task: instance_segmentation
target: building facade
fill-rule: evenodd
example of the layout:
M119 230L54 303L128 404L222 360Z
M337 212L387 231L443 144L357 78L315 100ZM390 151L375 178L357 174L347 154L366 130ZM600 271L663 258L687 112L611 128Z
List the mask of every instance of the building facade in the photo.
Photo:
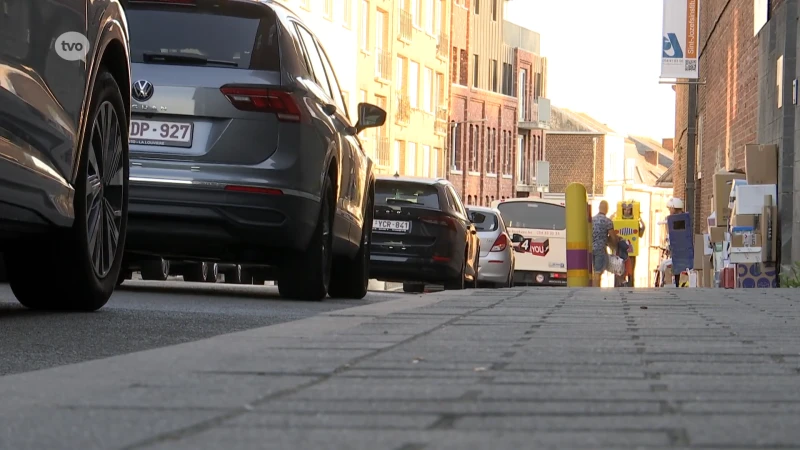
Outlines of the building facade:
M338 83L344 95L350 118L354 123L357 119L357 109L358 100L354 94L357 90L357 59L354 50L357 46L357 17L354 6L358 0L277 0L292 10L321 40L330 60L335 66Z
M444 176L444 149L446 143L449 66L449 18L452 0L358 0L359 17L357 46L356 63L357 102L369 102L384 108L388 113L386 124L382 127L364 132L361 137L368 152L375 162L379 173L429 177Z
M694 222L697 231L702 230L705 220L712 212L712 174L723 170L744 169L744 145L756 143L758 122L758 38L754 37L753 26L754 1L750 0L732 0L727 4L723 2L700 1L700 27L699 32L701 49L699 64L701 84L697 85L696 134L696 157L695 192L696 218ZM688 125L689 109L688 100L689 84L679 84L675 86L676 93L675 166L673 173L674 196L686 199L686 152L689 132Z
M543 149L543 133L530 125L538 123L537 94L543 97L546 84L546 61L538 55L539 34L504 21L504 0L455 0L451 17L451 90L449 108L448 176L467 204L488 206L491 202L517 196L517 181L523 176L528 181L534 155L533 142L537 143L537 149ZM527 123L524 130L519 130L523 123Z

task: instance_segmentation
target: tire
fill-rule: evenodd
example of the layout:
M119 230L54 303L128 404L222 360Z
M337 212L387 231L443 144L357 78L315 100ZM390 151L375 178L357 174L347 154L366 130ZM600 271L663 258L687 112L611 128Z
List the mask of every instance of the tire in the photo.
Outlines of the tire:
M202 262L200 263L193 263L188 266L185 271L183 275L184 281L191 282L204 282L208 275L208 266L206 262Z
M233 270L225 274L225 281L224 279L225 284L244 284L244 278L243 271L241 265L235 265Z
M125 281L130 280L132 277L132 271L130 270L124 269L126 270L120 270L116 286L118 287L122 285Z
M461 268L460 277L444 284L444 290L461 290L465 289L465 279L466 261L464 261Z
M332 259L332 235L334 214L336 202L330 179L326 179L322 192L320 212L317 226L306 250L289 254L285 263L278 268L278 288L281 296L288 299L321 301L326 297L330 286Z
M470 289L477 289L479 285L478 278L479 256L479 251L476 256L476 260L474 261L475 273L472 281L467 283L465 283L466 287Z
M420 283L403 283L403 292L410 293L424 293L424 291L425 285Z
M170 261L159 257L158 260L147 261L142 264L140 272L143 280L154 281L166 281L169 275L170 265Z
M205 263L207 267L207 270L203 281L207 283L216 283L218 276L218 263Z
M332 269L331 280L329 290L329 296L336 298L353 299L357 300L362 299L367 295L369 281L370 255L373 217L374 211L373 203L374 193L370 191L365 214L361 242L358 252L354 259L339 261Z
M123 258L127 228L129 164L128 143L128 116L119 87L109 72L102 66L93 87L84 133L85 138L78 157L73 205L75 218L71 227L20 242L4 255L10 287L20 303L28 308L41 310L96 311L106 304L118 283Z

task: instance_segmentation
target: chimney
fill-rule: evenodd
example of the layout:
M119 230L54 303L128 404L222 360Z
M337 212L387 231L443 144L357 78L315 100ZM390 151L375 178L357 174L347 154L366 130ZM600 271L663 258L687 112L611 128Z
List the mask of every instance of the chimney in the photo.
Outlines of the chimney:
M662 147L670 151L674 151L674 139L672 138L665 138L663 139L662 140Z

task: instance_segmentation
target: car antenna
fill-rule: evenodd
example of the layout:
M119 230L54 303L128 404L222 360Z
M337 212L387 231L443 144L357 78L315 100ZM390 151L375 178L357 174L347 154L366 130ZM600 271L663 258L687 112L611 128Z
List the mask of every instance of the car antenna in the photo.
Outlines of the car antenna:
M399 176L399 171L396 171L396 173L394 175L395 178L399 178L400 174Z

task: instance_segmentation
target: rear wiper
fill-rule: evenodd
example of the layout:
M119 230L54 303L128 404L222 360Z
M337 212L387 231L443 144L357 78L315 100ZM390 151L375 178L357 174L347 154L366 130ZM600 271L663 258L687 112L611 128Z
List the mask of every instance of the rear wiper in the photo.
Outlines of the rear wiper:
M191 64L206 65L211 64L218 65L222 65L234 67L239 67L238 63L231 61L209 59L202 56L198 56L181 54L168 54L152 52L146 52L142 54L144 62L175 62Z

